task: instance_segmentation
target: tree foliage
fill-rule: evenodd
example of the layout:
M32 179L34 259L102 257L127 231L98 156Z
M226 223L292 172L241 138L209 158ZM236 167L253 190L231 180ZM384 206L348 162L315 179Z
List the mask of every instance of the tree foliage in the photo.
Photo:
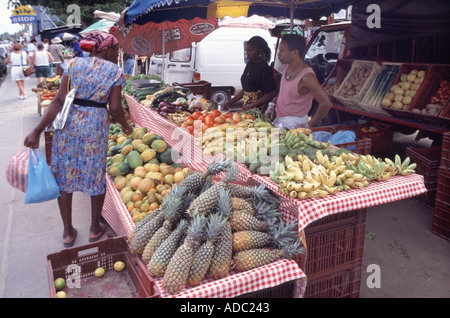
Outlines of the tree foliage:
M72 0L8 0L8 8L11 9L18 5L22 5L41 6L47 8L51 14L58 16L63 21L67 21L67 17L73 12L67 12L67 7L71 4L77 3L80 7L81 13L81 20L83 27L88 26L96 21L93 12L96 10L107 12L112 12L121 13L126 7L130 6L133 0L117 0L113 1L99 0L80 0L76 2Z

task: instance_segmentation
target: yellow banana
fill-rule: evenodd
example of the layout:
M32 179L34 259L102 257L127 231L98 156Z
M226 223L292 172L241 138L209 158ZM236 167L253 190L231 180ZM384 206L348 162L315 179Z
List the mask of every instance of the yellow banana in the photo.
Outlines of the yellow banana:
M318 163L323 165L324 161L324 157L321 151L322 150L317 150L316 152L316 156Z
M303 191L299 191L301 192L297 192L297 198L300 199L304 199L308 198L308 193Z
M310 167L309 158L308 160L307 158L303 160L302 165L302 170L305 172L307 172L311 170L311 165Z
M352 177L357 181L361 182L364 178L364 175L363 175L359 173L354 173Z
M308 193L308 198L315 198L320 196L320 192L316 190L314 190L309 192Z
M330 173L328 180L328 184L327 185L328 187L332 187L335 183L337 178L337 176L334 170L331 170Z
M323 165L327 168L331 167L330 166L330 163L328 155L324 155L323 158L324 162Z
M318 196L321 197L325 197L329 195L328 191L323 190L319 189L313 191L317 191L318 192Z
M335 194L335 193L339 192L339 187L335 186L333 187L329 187L325 185L322 185L322 186L327 192L331 194Z

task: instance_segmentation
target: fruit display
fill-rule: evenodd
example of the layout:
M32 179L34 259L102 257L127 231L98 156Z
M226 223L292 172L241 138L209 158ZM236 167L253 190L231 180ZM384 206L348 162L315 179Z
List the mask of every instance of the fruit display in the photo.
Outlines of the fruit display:
M368 66L364 65L360 60L361 63L357 63L358 61L355 61L352 66L352 68L344 80L342 84L339 88L335 93L334 96L338 98L341 97L345 99L352 99L360 92L372 71L372 65Z
M441 80L439 84L439 87L433 96L431 97L430 102L432 104L436 104L440 106L445 106L450 97L450 83L446 80Z
M408 175L414 173L416 163L410 163L410 158L408 157L403 160L396 154L394 162L388 158L383 159L370 155L360 155L356 156L345 148L330 148L322 150L317 149L314 156L302 154L293 157L286 155L284 161L277 163L275 169L270 172L270 178L275 182L279 184L279 190L282 194L299 199L305 199L319 197L323 197L343 191L360 188L367 186L373 181L384 181L395 175Z
M160 207L165 197L175 185L181 182L190 171L190 169L174 162L172 157L173 151L167 143L158 135L149 131L143 127L135 127L131 135L127 136L122 132L120 124L112 124L110 127L110 133L108 145L107 170L120 194L120 196L135 223L137 223L154 211ZM178 152L173 155L181 155Z
M129 108L128 107L124 94L132 96L139 102L144 99L145 99L147 95L155 93L159 88L154 87L150 87L134 88L132 82L136 80L155 80L160 82L162 84L159 86L165 86L164 81L159 77L155 75L151 75L139 74L140 75L131 76L126 80L127 84L123 87L122 92L122 103L125 108Z
M337 90L341 84L340 82L336 82L333 84L327 83L324 87L324 89L327 93L329 95L333 95Z
M425 78L426 72L423 70L412 69L409 73L405 73L401 74L400 79L398 83L391 86L390 91L386 94L381 103L382 106L397 110L406 110L412 102Z
M382 103L382 101L388 93L390 89L394 83L398 75L400 69L400 65L396 64L383 64L381 69L371 87L362 99L361 104L370 106L374 108L379 107Z
M46 78L45 81L42 81L38 83L36 87L31 89L33 92L38 93L45 93L51 91L58 90L59 88L60 82L61 80L60 75L54 75L56 76L50 78Z
M293 257L305 251L298 237L298 227L296 223L286 224L281 220L279 210L279 199L275 196L263 185L253 187L235 184L237 169L228 161L222 160L210 164L205 172L195 172L189 175L168 194L160 208L143 219L129 235L128 240L132 252L141 256L146 263L148 271L152 276L161 278L164 290L170 294L176 294L186 287L198 286L205 277L216 279L224 278L233 268L238 271L246 271L272 262L284 257ZM226 172L226 176L215 184L211 183L211 178L221 172Z

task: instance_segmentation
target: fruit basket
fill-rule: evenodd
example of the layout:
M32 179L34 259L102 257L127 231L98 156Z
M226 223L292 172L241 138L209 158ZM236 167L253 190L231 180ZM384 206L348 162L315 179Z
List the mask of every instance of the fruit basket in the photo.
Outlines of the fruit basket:
M421 94L414 99L407 109L408 116L418 122L422 122L430 124L443 125L450 125L450 115L448 110L448 106L450 99L450 94L448 93L450 86L447 81L450 81L450 65L431 65L427 73L427 76L424 81L424 88Z
M362 99L367 91L380 70L381 66L376 62L370 61L357 60L353 62L351 69L345 78L341 85L333 95L337 99L345 106L360 109L359 103Z
M348 73L351 69L352 64L354 60L338 60L335 66L325 81L324 80L323 86L332 101L340 103L333 95L340 86Z
M396 79L390 90L382 101L381 108L395 117L399 117L409 119L411 119L410 112L407 112L407 108L427 89L425 83L429 68L429 64L409 63L403 63L401 66ZM415 90L415 93L410 92Z
M137 257L130 252L125 236L107 239L94 243L78 247L70 248L63 250L59 252L47 255L47 267L50 295L52 298L56 297L56 290L54 282L56 278L64 278L66 282L63 290L66 294L68 298L128 298L132 297L149 298L154 298L159 297L159 293L154 288L154 281L147 273L145 264ZM125 263L125 269L119 272L114 269L114 265L117 261L121 261ZM101 277L97 277L93 274L98 267L102 267L106 273Z

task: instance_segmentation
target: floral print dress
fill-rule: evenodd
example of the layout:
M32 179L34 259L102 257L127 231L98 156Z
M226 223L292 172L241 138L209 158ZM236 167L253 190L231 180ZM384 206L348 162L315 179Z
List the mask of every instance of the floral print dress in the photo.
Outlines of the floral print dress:
M81 192L93 196L104 194L106 190L105 174L106 170L107 148L109 129L109 111L105 108L81 106L74 104L70 112L64 129L55 131L53 137L52 148L51 169L61 190L68 193ZM76 88L76 98L94 101L107 104L112 87L126 84L121 68L117 65L108 61L94 57L87 57L75 59L64 65L64 73L69 76L72 63L74 63L71 82L71 88Z

